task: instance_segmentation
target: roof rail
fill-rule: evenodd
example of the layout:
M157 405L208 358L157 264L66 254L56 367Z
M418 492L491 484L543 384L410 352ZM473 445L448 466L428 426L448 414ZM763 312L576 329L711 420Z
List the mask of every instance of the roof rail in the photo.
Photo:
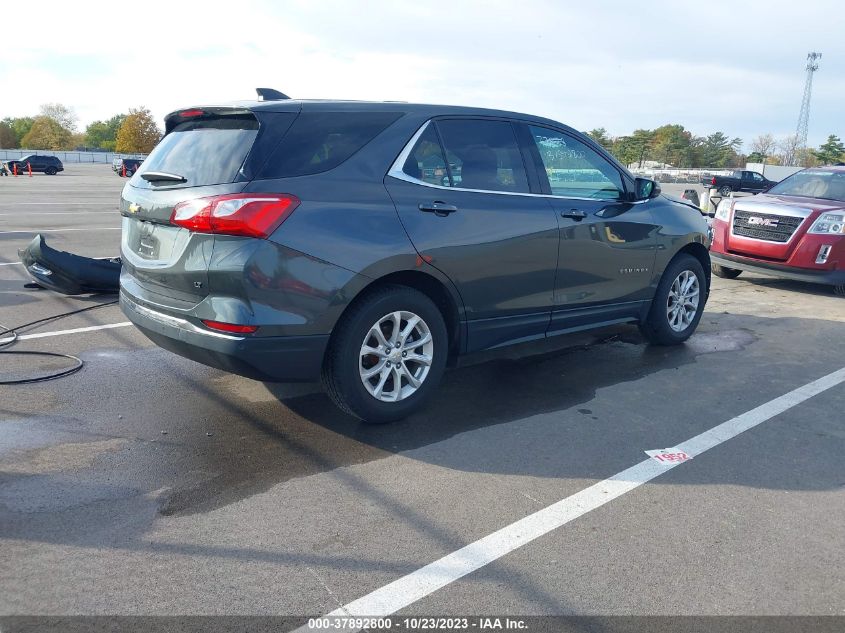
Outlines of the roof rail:
M262 101L289 100L290 97L276 90L269 88L255 88L259 99L257 100Z

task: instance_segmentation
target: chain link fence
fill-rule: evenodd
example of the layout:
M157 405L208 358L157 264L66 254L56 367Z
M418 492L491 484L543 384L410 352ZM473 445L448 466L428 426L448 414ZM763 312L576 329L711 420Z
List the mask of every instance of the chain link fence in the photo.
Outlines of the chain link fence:
M696 184L702 184L703 181L708 181L714 176L727 176L738 168L644 168L632 168L631 171L634 175L654 180L661 183Z
M95 163L108 164L112 163L115 158L137 158L142 159L146 158L147 154L127 154L111 152L60 151L44 150L6 149L0 149L0 161L19 159L34 154L42 156L53 156L57 157L64 163Z

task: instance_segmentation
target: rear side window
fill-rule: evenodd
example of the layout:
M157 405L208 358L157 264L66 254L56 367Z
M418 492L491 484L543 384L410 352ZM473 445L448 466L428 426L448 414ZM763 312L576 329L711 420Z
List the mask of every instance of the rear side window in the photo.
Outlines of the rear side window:
M159 143L143 163L143 172L165 172L183 176L187 181L183 186L189 187L228 183L234 181L258 134L258 122L253 115L235 115L201 119L179 123Z
M403 167L403 171L406 175L429 184L444 186L451 186L445 158L433 125L428 125L418 140Z
M297 118L263 169L260 178L278 178L311 175L334 169L352 156L402 115L396 112L303 112Z
M515 192L525 193L529 191L525 168L512 125L505 121L473 119L451 119L436 121L444 145L454 187L478 190Z

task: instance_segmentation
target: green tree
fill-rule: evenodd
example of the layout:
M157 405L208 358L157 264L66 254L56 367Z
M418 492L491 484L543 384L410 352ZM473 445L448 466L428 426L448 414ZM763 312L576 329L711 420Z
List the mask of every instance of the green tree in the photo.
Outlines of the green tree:
M738 138L731 139L721 132L715 132L702 139L697 148L701 163L700 166L713 167L721 167L732 166L736 164L738 156L738 151L742 145L742 140Z
M585 133L589 136L595 141L606 149L610 150L613 145L612 138L608 137L607 132L605 128L597 128Z
M161 138L161 132L148 108L142 107L138 109L131 109L119 128L116 141L115 151L122 153L149 153L155 146Z
M13 129L5 120L0 123L0 149L9 149L17 147L17 138Z
M647 159L649 151L654 139L654 134L651 130L640 129L634 131L633 135L615 138L611 150L615 157L626 166L634 164L642 166L643 161Z
M11 128L15 135L16 139L16 143L13 147L21 147L21 142L23 138L30 130L34 120L32 117L22 117L14 118L8 117L3 119L3 122L7 124Z
M653 139L650 149L650 159L675 166L688 166L692 161L693 135L680 124L668 124L657 128L653 132Z
M820 164L827 165L834 164L845 160L845 145L838 136L831 134L825 143L820 146L818 150L811 151L813 157L818 160Z
M70 149L72 146L72 136L71 132L58 123L56 120L48 116L42 115L35 118L30 130L22 139L21 144L25 149L42 149L55 150Z
M109 139L109 131L107 123L103 121L94 121L87 126L85 132L85 146L91 148L106 149L105 144L110 141L114 142L114 138Z

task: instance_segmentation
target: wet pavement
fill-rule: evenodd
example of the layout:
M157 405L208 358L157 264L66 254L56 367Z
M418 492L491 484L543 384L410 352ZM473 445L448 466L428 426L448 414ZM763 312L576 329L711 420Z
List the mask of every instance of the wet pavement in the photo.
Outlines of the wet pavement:
M845 366L845 301L824 288L746 274L735 281L717 279L698 333L685 346L658 349L645 345L635 327L624 326L475 357L447 374L432 406L407 420L386 426L365 426L335 410L318 385L271 385L225 374L159 350L131 326L22 340L16 348L76 354L86 362L81 372L57 381L0 389L0 614L321 614L354 600L454 550L644 460L644 450L669 447ZM407 607L407 613L632 614L845 614L845 386L840 384ZM0 263L0 306L0 325L9 326L114 298L69 298L22 287L28 280L14 255L34 235L7 232L45 227L50 245L92 256L116 255L119 237L117 212L81 215L89 200L108 210L123 183L107 166L70 166L63 175L0 182ZM125 322L114 305L34 328L29 334ZM0 356L0 377L18 376L53 367L44 361Z

